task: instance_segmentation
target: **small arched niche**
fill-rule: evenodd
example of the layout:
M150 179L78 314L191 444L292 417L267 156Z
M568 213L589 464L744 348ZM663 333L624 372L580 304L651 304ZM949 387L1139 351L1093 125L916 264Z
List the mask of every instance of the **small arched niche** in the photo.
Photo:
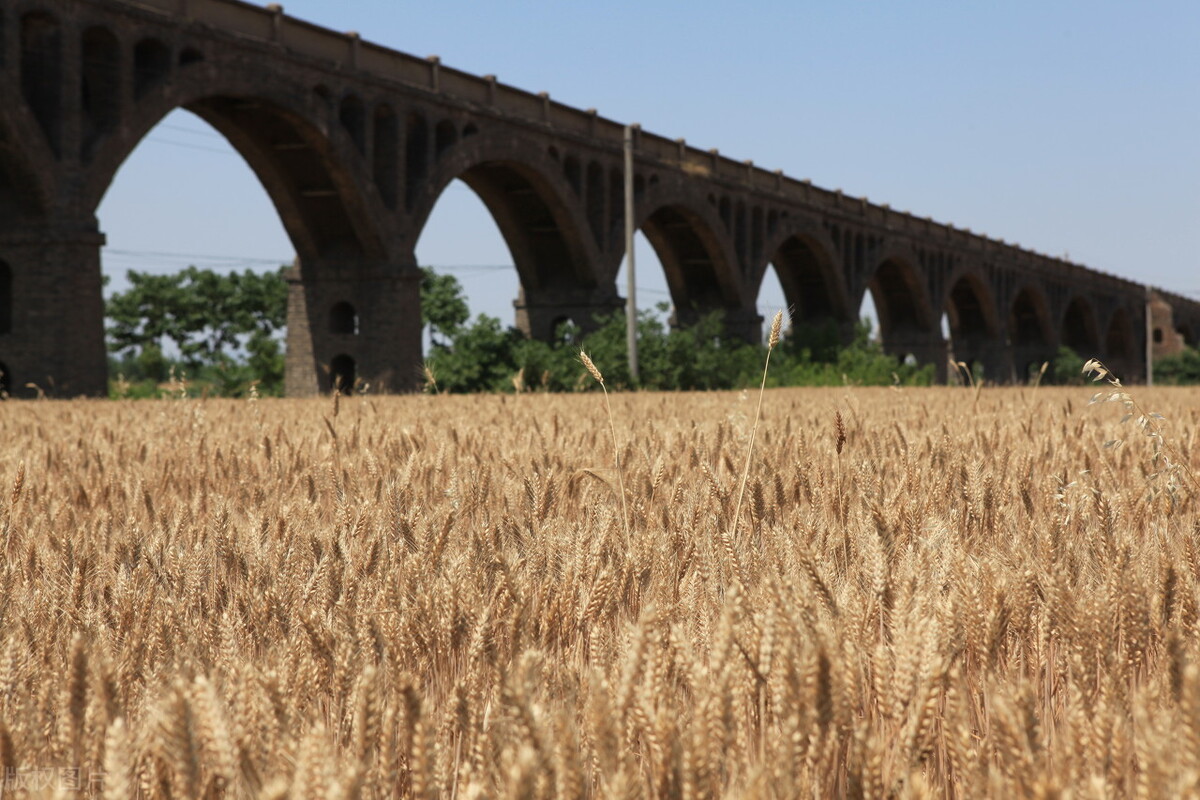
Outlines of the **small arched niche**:
M331 359L329 377L330 381L329 388L330 392L337 391L343 394L352 394L356 381L356 363L354 358L346 354L340 354Z

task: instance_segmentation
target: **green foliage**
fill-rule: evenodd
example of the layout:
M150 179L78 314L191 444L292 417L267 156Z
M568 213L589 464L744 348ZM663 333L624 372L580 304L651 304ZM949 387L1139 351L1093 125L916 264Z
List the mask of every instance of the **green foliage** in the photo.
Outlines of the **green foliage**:
M1188 346L1180 354L1159 358L1154 363L1154 382L1168 385L1189 385L1200 384L1200 350Z
M1085 360L1070 347L1062 345L1050 365L1044 378L1043 383L1058 385L1081 385L1086 382L1081 371Z
M595 385L579 363L578 352L583 348L603 370L607 385L619 388L633 387L626 355L626 330L624 313L596 319L597 326L587 334L570 322L560 325L552 342L529 340L513 329L503 329L496 318L481 316L446 342L435 342L426 361L441 390L454 392L507 391L520 388L554 391L595 390ZM765 349L724 335L720 311L712 313L688 328L667 329L651 309L641 311L638 319L640 383L636 387L651 390L703 390L736 388L753 384L761 374ZM904 364L870 339L870 325L864 320L856 329L855 339L848 347L837 347L837 328L829 323L795 329L773 357L769 386L862 384L867 385L928 385L935 379L935 367Z
M511 387L511 378L518 370L514 355L517 344L523 336L513 328L504 329L497 318L480 314L471 325L459 328L451 344L433 343L427 364L436 377L439 387L447 391L462 392L500 391Z
M253 381L264 395L282 392L284 357L278 335L286 325L287 287L281 271L261 273L250 272L223 274L190 266L177 274L159 275L130 271L127 275L130 288L111 297L106 304L109 350L117 357L110 361L110 375L137 384L155 385L168 379L173 367L176 375L187 374L199 390L231 396L245 392ZM180 355L169 359L163 352L169 342ZM147 393L145 385L135 389L130 385L128 394Z
M421 295L422 325L430 327L431 338L435 345L447 345L451 339L457 335L470 318L470 312L460 283L453 275L438 275L431 267L422 267Z

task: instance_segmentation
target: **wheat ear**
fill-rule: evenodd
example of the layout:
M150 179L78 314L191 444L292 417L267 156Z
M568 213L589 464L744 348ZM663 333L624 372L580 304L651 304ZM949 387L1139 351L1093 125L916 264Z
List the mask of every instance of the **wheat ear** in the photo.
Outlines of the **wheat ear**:
M620 454L615 431L615 426L609 398L603 376L586 352L580 350L580 359L591 375L600 385L604 395L606 408L614 450L614 458L619 485L623 524L626 541L630 540L630 533L622 471L620 460Z
M751 432L745 465L742 476L729 534L730 541L734 537L738 524L740 512L751 463L755 439L760 417L771 352L779 341L783 314L781 309L775 315L772 321L768 343L768 347L753 426Z

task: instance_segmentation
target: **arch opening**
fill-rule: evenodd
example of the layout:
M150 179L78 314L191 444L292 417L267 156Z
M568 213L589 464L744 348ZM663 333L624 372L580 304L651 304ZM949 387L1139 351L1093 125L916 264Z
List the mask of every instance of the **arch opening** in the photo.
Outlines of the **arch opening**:
M896 259L888 259L881 264L868 284L878 316L880 336L885 345L889 340L915 334L926 334L932 332L926 303L915 273L910 266Z
M407 188L406 198L408 206L412 208L419 194L420 188L428 173L430 164L429 143L429 128L423 115L417 112L411 112L406 116L405 125L405 180Z
M1119 308L1113 314L1106 332L1104 350L1108 365L1121 376L1127 380L1135 376L1131 374L1135 360L1136 344L1131 316L1125 308Z
M1015 297L1010 311L1008 325L1010 342L1016 346L1040 346L1049 345L1052 340L1045 303L1044 299L1030 287L1024 287Z
M964 276L957 281L949 293L945 309L949 324L949 332L952 342L962 342L984 338L993 334L994 328L987 299L987 291L974 279Z
M636 230L634 236L634 250L636 262L636 284L638 312L639 318L649 317L664 326L670 326L676 317L666 273L658 253L641 230ZM628 259L623 256L615 281L618 293L627 301L628 271Z
M399 127L396 114L390 106L383 104L376 107L374 115L373 146L373 179L382 200L389 209L395 209L398 201L399 169Z
M158 39L148 38L138 41L134 49L134 96L139 99L166 81L171 67L171 56L170 49Z
M50 148L56 156L61 156L61 138L63 121L61 107L62 65L62 34L58 19L51 14L35 11L22 15L20 25L20 80L23 97L43 131Z
M514 324L514 302L521 293L520 276L513 264L512 254L490 211L479 196L462 180L454 180L443 190L422 228L415 250L417 261L421 266L432 268L436 273L453 275L461 284L472 315L483 314L497 319L507 325ZM423 335L423 347L427 353L432 343L428 325Z
M341 99L339 106L339 121L360 155L366 153L366 120L364 104L355 94L349 94Z
M836 271L830 258L821 246L807 237L793 236L782 243L773 256L771 264L777 276L794 324L826 326L850 322Z
M1095 356L1099 349L1099 340L1094 312L1091 305L1083 297L1074 297L1068 305L1063 316L1061 342L1085 359Z
M115 36L107 28L97 27L88 28L82 35L81 50L82 66L80 79L81 105L83 113L83 156L85 161L90 159L97 140L113 128L119 116L120 90L120 59L119 44Z
M967 364L975 381L981 379L984 371L984 352L989 342L996 334L996 327L989 293L980 280L973 275L964 275L956 281L947 295L943 311L942 333L946 344L948 356L962 370L960 362ZM992 380L1000 377L995 375L988 375Z
M457 142L457 130L452 120L444 119L437 124L435 131L435 149L436 155L440 157Z
M772 264L766 269L759 285L756 300L756 313L767 323L764 327L764 336L769 333L769 324L774 315L782 309L784 315L782 337L787 341L795 332L796 318L794 314L794 310L788 300L776 267Z
M335 356L331 360L329 366L329 382L328 389L331 393L336 391L344 395L351 395L355 388L357 379L356 370L356 360L351 356L343 353Z
M334 162L328 142L319 131L297 115L267 101L227 96L214 96L187 103L182 107L198 116L218 131L250 165L271 198L303 264L326 263L360 263L383 251L382 244L370 226L368 213L353 203L361 203L363 199L347 197L340 188L347 180L338 174L345 168Z
M589 275L578 237L581 232L573 230L564 206L554 198L554 191L534 169L518 163L502 161L486 161L470 166L456 177L474 192L484 204L501 233L516 267L523 291L571 291L595 286L595 278Z
M106 294L128 290L127 270L156 274L176 273L189 265L218 272L247 269L272 272L290 260L295 249L281 221L279 211L249 165L224 136L195 115L179 108L166 116L158 124L169 126L170 136L159 139L153 128L122 161L95 213L107 240L101 254L103 272L109 279ZM158 340L155 353L126 352L110 358L110 375L121 371L128 380L166 380L169 366L166 360L179 355L168 341Z
M585 201L586 213L597 245L601 245L605 242L611 223L606 214L609 205L606 199L607 184L603 169L597 161L590 161L586 170L585 193Z
M856 331L865 328L868 340L877 343L881 341L879 319L873 292L869 289L864 292L855 320Z
M721 255L715 236L696 213L682 206L663 206L654 211L642 224L641 229L657 255L663 270L674 308L673 319L674 324L688 325L707 312L718 309L726 309L731 306L721 277L729 268Z

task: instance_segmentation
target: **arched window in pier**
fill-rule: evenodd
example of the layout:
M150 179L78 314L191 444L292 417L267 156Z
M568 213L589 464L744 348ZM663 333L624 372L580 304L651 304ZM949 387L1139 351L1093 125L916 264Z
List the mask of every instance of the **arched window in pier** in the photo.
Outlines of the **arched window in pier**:
M329 375L330 381L329 387L330 391L338 391L343 394L352 394L356 380L356 363L353 357L346 354L340 354L331 359Z

